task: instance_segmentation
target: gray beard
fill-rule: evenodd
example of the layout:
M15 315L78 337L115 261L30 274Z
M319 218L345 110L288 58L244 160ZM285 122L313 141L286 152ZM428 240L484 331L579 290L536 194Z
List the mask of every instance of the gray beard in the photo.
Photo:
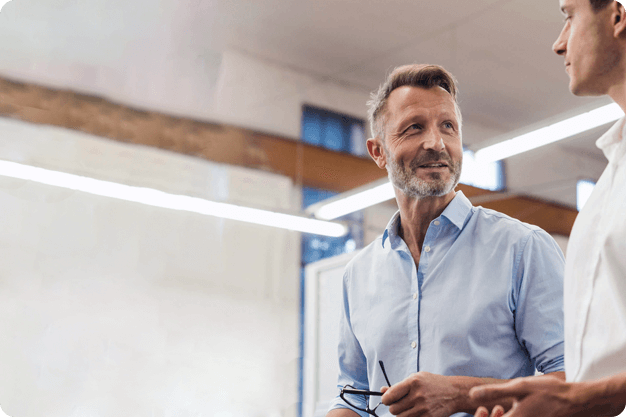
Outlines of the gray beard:
M458 185L461 175L462 159L454 164L446 153L446 157L440 157L440 155L432 150L429 157L411 161L408 168L403 164L398 164L394 159L388 158L386 167L391 183L408 197L414 198L435 197L441 197L451 192ZM429 173L430 181L421 179L416 176L416 171L419 166L430 161L442 160L446 160L451 163L452 173L449 180L443 180L441 173Z

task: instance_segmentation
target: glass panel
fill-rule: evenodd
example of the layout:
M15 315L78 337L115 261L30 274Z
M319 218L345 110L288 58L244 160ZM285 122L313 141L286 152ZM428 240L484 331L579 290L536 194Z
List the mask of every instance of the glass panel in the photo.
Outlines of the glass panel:
M577 208L579 212L583 207L589 198L594 188L596 183L591 180L580 180L577 184Z
M505 188L503 170L503 166L500 161L488 163L479 163L475 161L474 154L471 150L465 150L463 153L463 164L462 173L460 181L461 183L489 190L496 191L501 190Z

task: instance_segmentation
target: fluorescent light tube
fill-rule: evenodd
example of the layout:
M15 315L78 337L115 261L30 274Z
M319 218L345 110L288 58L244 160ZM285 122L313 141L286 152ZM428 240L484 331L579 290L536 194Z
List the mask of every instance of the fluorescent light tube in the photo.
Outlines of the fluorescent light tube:
M594 128L614 121L624 116L624 113L616 102L562 121L519 136L478 150L475 154L476 161L480 163L486 163L501 160L566 138L567 138Z
M391 199L395 197L394 189L390 181L375 187L335 201L323 205L314 212L316 217L320 219L329 220L335 219L342 216L362 209Z
M85 193L139 203L151 206L190 212L268 226L321 235L336 237L343 236L348 232L345 225L293 215L211 201L195 197L171 194L154 189L132 186L106 181L5 161L0 161L0 175L8 177L32 181L57 187L80 191Z

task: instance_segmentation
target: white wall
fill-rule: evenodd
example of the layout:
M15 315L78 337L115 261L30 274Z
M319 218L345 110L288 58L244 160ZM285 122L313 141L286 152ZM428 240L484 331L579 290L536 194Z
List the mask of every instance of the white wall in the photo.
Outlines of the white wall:
M569 146L570 140L562 144L557 143L523 153L505 160L508 191L530 195L576 208L576 188L578 180L587 179L598 180L608 162L604 157L584 152L579 149L573 149ZM595 130L590 134L592 142L603 134L609 128L605 127Z
M277 134L296 139L300 137L302 111L302 104L311 104L355 117L366 119L366 103L370 93L365 89L348 86L276 65L236 52L225 52L222 57L213 108L214 117L228 123Z
M294 416L297 405L299 235L292 232L146 206L0 177L0 405L11 416ZM0 119L0 159L32 164L102 178L227 201L234 200L289 209L298 204L298 192L287 177L223 166L150 148L122 144L60 129Z

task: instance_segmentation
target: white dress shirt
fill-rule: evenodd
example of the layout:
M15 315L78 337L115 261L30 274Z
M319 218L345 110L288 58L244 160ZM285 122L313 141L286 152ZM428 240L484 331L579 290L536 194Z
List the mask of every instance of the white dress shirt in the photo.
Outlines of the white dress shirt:
M626 371L626 140L622 139L625 133L626 117L618 122L595 143L604 153L609 162L589 199L577 218L571 234L567 250L564 293L565 331L565 366L567 381L587 381Z

